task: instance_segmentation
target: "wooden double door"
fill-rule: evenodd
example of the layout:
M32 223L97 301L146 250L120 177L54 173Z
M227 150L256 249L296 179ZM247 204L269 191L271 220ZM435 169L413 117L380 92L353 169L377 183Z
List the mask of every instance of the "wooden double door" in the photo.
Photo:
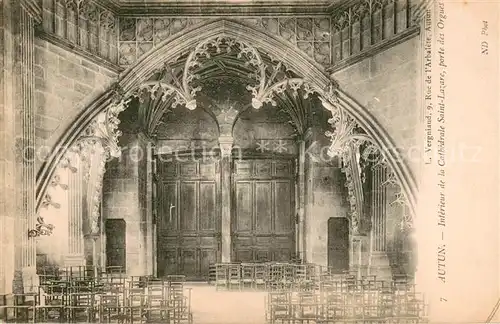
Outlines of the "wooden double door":
M159 277L170 275L181 274L186 276L187 280L205 280L208 274L209 265L220 260L221 242L220 174L218 160L199 162L157 162L157 271Z
M221 170L221 163L217 158L209 161L177 162L157 162L157 268L159 277L174 274L183 274L190 280L206 280L210 263L221 262L222 235L231 235L231 260L237 262L273 261L287 261L291 259L295 250L294 160L251 159L234 161L230 170ZM232 180L230 188L225 188L231 195L230 233L221 233L222 223L222 201L221 172L230 172Z

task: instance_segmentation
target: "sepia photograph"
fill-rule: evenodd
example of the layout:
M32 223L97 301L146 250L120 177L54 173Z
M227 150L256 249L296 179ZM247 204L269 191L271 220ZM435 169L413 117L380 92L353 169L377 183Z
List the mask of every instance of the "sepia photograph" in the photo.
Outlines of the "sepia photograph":
M500 1L411 0L0 0L1 83L0 116L0 323L152 323L193 324L500 323L500 242L499 25Z

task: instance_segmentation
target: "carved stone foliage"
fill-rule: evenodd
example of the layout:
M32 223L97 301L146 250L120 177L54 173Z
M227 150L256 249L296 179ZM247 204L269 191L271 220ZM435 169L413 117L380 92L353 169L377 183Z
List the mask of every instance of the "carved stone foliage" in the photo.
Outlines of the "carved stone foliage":
M324 134L331 139L331 143L328 153L332 156L341 156L343 163L342 169L346 176L346 186L348 190L348 196L351 212L351 219L352 229L354 233L358 233L360 221L364 216L362 212L363 201L362 186L364 179L364 169L369 165L376 167L380 165L386 168L390 168L385 155L385 150L377 145L374 139L367 135L363 131L358 125L355 119L339 106L337 99L329 100L320 97L324 107L331 111L332 115L328 122L333 126L333 131L328 131ZM412 217L409 212L409 203L400 183L397 179L392 169L385 184L391 184L397 186L399 190L391 204L399 204L403 205L403 213L401 221L401 229L406 230L412 227ZM359 157L355 156L359 153Z
M330 17L270 17L240 18L239 20L263 31L283 38L295 45L299 50L303 51L320 64L327 66L331 63L331 43L330 30L331 22ZM119 64L124 66L133 64L139 57L156 46L169 37L197 24L208 20L210 18L194 18L190 17L168 18L164 17L154 18L127 18L120 19L120 35Z
M389 204L394 205L400 205L402 211L400 227L402 231L407 232L411 231L413 228L413 218L408 208L409 204L408 199L400 184L396 179L394 172L391 171L388 175L388 178L384 185L388 185L390 184L398 188L398 192L395 195L394 200Z
M160 98L164 101L173 99L171 104L172 108L182 105L192 110L197 106L195 96L203 88L198 81L201 77L199 72L206 62L222 54L232 55L233 59L241 61L243 70L248 71L248 84L246 88L252 93L252 107L258 109L267 103L277 107L276 97L288 90L294 98L300 95L305 99L315 92L321 95L326 100L332 100L336 86L332 85L326 89L317 89L312 81L301 78L289 76L288 68L276 58L265 61L258 49L237 39L220 37L212 37L198 44L189 54L181 70L177 71L171 67L175 62L167 62L160 73L163 77L158 80L148 81L142 84L127 95L129 97L137 97L140 101L144 101L146 96L153 100Z
M67 191L72 189L63 180L68 171L75 173L82 172L83 176L87 183L87 195L89 198L89 214L91 234L99 233L99 213L100 199L102 187L102 180L105 170L105 163L111 157L119 157L121 153L121 149L118 145L118 137L122 134L118 129L119 121L118 114L126 108L128 101L120 100L112 104L103 112L97 115L89 124L72 146L66 149L52 177L38 211L36 227L27 234L31 237L35 237L43 235L50 235L54 229L54 225L46 223L42 214L50 213L50 209L60 209L63 201L54 201L49 191L50 188ZM82 162L79 169L75 167L75 159L79 159ZM55 191L56 195L60 200L68 196L59 194Z

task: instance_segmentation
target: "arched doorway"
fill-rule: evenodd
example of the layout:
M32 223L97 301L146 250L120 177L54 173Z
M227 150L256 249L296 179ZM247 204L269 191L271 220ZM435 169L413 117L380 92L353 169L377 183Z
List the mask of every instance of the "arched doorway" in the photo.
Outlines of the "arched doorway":
M90 168L92 182L88 187L91 193L88 198L95 203L88 216L90 220L90 235L100 233L99 206L106 157L120 154L117 129L120 122L120 113L130 105L143 104L146 99L150 102L142 115L145 122L150 126L158 122L170 106L193 110L200 107L198 94L203 87L203 81L216 78L230 78L245 83L250 97L248 101L252 108L259 109L268 103L272 106L281 104L298 107L297 98L307 99L314 98L333 116L328 122L334 130L326 135L330 138L329 155L340 155L344 160L358 161L361 144L370 152L376 150L383 158L383 162L391 168L411 213L413 213L415 187L413 178L404 163L394 156L393 151L383 149L392 146L391 138L366 111L333 83L322 69L284 41L255 30L239 22L221 19L198 26L180 36L170 39L140 60L136 65L125 72L118 83L95 102L79 117L60 140L59 144L63 147L102 145L106 148L104 154ZM38 206L51 189L47 185L59 171L68 151L59 151L44 165L38 178L37 192ZM231 255L231 193L221 196L221 231L221 255ZM354 232L358 231L362 208L359 170L350 170L349 180L356 189L350 192L350 217ZM233 165L232 152L235 145L230 126L219 123L218 144L221 156L221 168ZM231 168L221 175L221 187L231 187ZM299 221L305 216L298 214ZM153 101L159 104L150 105Z

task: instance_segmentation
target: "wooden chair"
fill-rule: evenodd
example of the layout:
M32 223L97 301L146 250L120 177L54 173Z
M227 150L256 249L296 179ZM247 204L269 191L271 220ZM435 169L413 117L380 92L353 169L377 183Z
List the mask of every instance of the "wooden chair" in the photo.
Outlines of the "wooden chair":
M104 294L100 296L99 301L98 310L99 308L99 323L110 323L114 322L123 323L126 319L125 310L122 303L120 299L120 294L108 293L110 294Z
M147 299L146 288L141 286L137 280L131 280L129 283L127 288L125 302L123 307L125 316L128 323L144 323L146 320L145 314L146 316Z
M216 264L211 264L209 265L208 276L208 280L207 280L209 285L215 285L217 278L217 268Z
M228 264L228 289L231 290L240 290L241 288L241 265L237 263L232 263L234 264Z
M98 312L98 301L94 292L70 292L68 296L68 303L66 306L66 319L70 322L78 323L85 322L93 322L96 320Z
M298 292L297 299L297 303L293 307L293 319L294 323L298 323L305 324L315 323L320 317L320 312L321 306L319 300L319 296L315 292L307 291L302 292Z
M228 288L228 280L229 282L228 275L228 265L223 263L220 263L215 265L216 269L216 275L215 286L216 290L227 290Z
M185 323L192 323L193 319L191 309L191 289L188 289L188 294L186 297L184 289L185 276L169 276L167 277L169 288L168 292L169 296L168 295L169 304L168 302L170 323L176 324Z
M241 288L242 290L255 288L254 287L255 275L255 264L247 263L242 263L241 266Z
M268 293L266 300L267 305L266 312L266 317L269 323L273 324L276 323L291 323L294 317L293 314L293 310L291 298L291 292L285 292L281 291L279 292L273 291Z
M145 309L146 316L147 322L164 323L168 323L170 320L170 311L171 309L168 304L169 300L169 285L167 281L159 280L149 280L147 284L147 301Z
M6 303L0 307L3 311L6 322L13 320L16 322L27 323L35 323L36 317L36 311L37 293L28 293L26 294L10 294L7 298L12 300L12 303L8 305Z
M253 286L254 290L266 290L267 288L267 284L269 280L269 269L267 264L263 263L258 263L254 265L254 279Z

